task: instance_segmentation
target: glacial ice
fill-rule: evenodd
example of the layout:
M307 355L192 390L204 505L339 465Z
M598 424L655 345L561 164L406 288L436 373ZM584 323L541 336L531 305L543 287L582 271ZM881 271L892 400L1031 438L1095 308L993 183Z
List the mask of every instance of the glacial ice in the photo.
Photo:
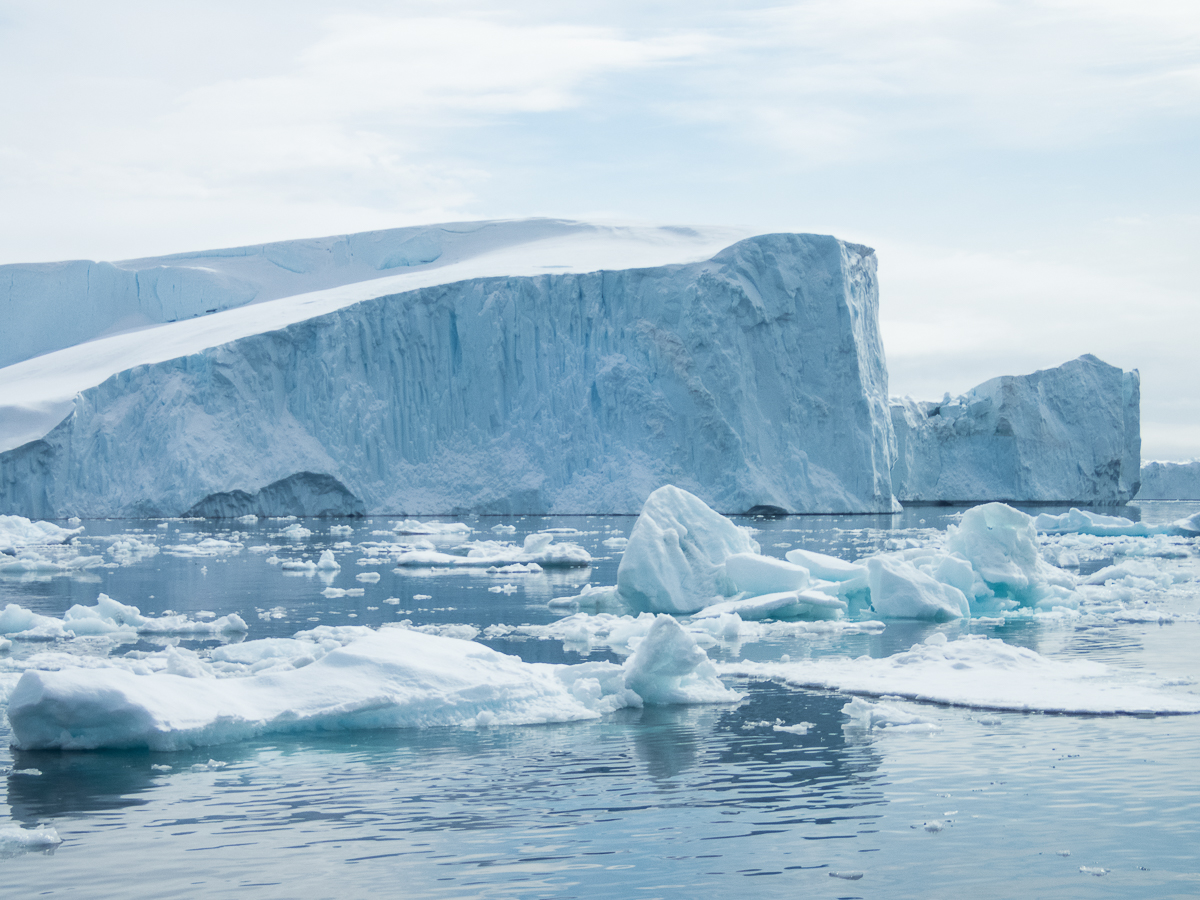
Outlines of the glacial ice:
M1200 459L1188 461L1146 461L1141 464L1141 485L1135 498L1141 500L1177 500L1200 499Z
M892 445L873 250L827 237L777 234L749 238L694 262L702 236L656 243L658 232L613 238L578 228L577 240L618 249L563 258L576 269L557 269L562 242L529 242L458 264L245 306L63 349L0 369L0 428L8 430L0 458L0 510L32 516L268 515L288 511L274 503L280 485L294 486L297 504L322 491L311 479L321 476L339 500L327 512L456 515L462 513L635 513L654 488L674 482L729 513L766 505L811 512L892 511ZM656 255L658 268L619 268ZM573 266L583 258L598 263L590 272ZM654 245L648 257L633 251L647 241Z
M1124 372L1089 354L1057 367L1022 376L1004 376L987 381L953 400L948 395L940 402L917 402L909 398L893 399L890 408L899 453L892 471L893 491L900 502L1056 501L1102 505L1125 503L1138 491L1140 475L1140 383L1138 371Z
M137 674L119 667L26 671L10 694L8 712L16 746L22 749L128 747L174 750L239 740L262 734L405 727L522 725L587 720L621 707L660 704L734 702L740 697L722 684L708 658L670 616L657 619L637 650L622 666L596 661L567 667L528 663L473 642L396 627L356 633L343 646L298 656L299 645L273 642L261 648L242 646L222 655L232 660L295 658L300 668L272 665L259 673L239 677L209 678L199 660L192 672Z
M906 560L882 556L866 559L871 605L876 614L886 618L908 618L941 621L970 616L970 606L967 597L958 587L938 581Z

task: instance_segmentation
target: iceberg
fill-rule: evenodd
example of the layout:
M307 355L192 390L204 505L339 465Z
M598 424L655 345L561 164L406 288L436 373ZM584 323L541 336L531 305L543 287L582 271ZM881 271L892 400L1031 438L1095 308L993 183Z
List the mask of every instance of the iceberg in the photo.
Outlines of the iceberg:
M607 229L576 224L547 226L549 237L529 239L527 222L459 227L492 235L470 253L464 242L454 263L401 266L405 272L326 288L321 279L285 278L278 290L308 291L240 306L74 345L0 369L0 511L35 517L312 514L310 508L281 508L282 502L320 501L325 514L458 515L465 513L635 513L655 487L675 483L731 514L768 506L803 512L890 512L894 448L878 310L875 254L865 247L818 235L774 234L744 239L719 250L713 234L667 229ZM301 241L288 251L306 259L312 248Z
M890 409L897 443L897 458L892 473L893 491L900 502L1061 502L1107 505L1123 504L1138 492L1140 477L1140 379L1137 371L1125 372L1088 354L1063 365L1022 376L1004 376L987 381L953 400L948 396L936 403L893 398Z
M624 666L596 661L568 667L524 662L474 642L397 627L351 635L349 641L314 660L311 654L296 658L297 669L281 666L241 677L212 677L198 660L186 675L163 671L140 675L122 668L77 668L26 671L11 692L7 711L16 747L23 749L141 748L175 750L240 740L264 734L408 727L527 725L588 720L621 707L664 704L737 702L741 696L724 687L705 653L671 617L659 617ZM299 651L276 640L261 651L245 644L223 654L221 660L290 657Z
M1136 495L1138 500L1200 500L1200 459L1185 462L1155 461L1144 462L1141 467L1141 485Z

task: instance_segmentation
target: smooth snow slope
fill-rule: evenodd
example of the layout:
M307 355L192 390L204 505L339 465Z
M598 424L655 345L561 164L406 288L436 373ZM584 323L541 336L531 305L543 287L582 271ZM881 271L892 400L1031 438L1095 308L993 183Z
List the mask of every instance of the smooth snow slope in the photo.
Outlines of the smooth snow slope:
M164 361L310 318L355 302L422 287L481 277L653 266L702 260L746 234L731 229L611 226L561 220L537 219L437 225L203 252L118 263L65 262L0 267L0 307L6 327L0 345L0 364L46 354L0 369L0 452L44 436L71 411L75 395L132 366ZM122 329L121 333L99 338L103 331Z
M703 241L693 233L652 232L658 243L641 247L638 236L609 230L543 241L457 264L452 285L443 269L395 277L390 295L363 300L364 284L274 301L74 347L0 371L0 380L26 385L48 401L82 388L71 415L44 437L0 456L0 509L39 517L180 514L217 492L258 490L281 479L312 473L334 477L372 512L636 512L654 488L678 483L721 511L739 511L764 503L799 511L890 511L892 446L873 250L820 235L766 235L739 242L701 263L578 273L618 258L693 254Z
M1116 504L1127 502L1138 491L1140 463L1140 381L1138 371L1125 372L1089 354L1056 367L1021 376L1003 376L987 381L959 397L935 403L893 399L891 410L899 454L893 472L893 489L900 502L968 502L999 501Z

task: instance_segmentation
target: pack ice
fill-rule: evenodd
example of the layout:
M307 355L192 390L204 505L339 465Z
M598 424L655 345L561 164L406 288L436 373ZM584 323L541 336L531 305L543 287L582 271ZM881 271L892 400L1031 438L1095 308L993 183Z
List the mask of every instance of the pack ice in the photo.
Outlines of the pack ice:
M718 509L736 513L761 504L808 512L892 511L892 442L873 250L821 235L765 234L722 247L729 234L526 222L435 228L386 238L369 236L201 254L203 266L264 288L238 308L95 339L0 369L5 452L0 455L0 509L34 517L281 514L277 497L309 498L321 513L636 513L654 488L677 483ZM342 269L311 260L352 256ZM335 278L350 282L313 292Z
M1140 383L1138 371L1125 372L1088 354L1063 365L1022 376L1002 376L988 381L953 399L947 394L941 402L918 402L908 398L892 400L890 409L899 452L892 474L893 489L900 502L1054 501L1093 504L1123 504L1138 492L1140 473Z

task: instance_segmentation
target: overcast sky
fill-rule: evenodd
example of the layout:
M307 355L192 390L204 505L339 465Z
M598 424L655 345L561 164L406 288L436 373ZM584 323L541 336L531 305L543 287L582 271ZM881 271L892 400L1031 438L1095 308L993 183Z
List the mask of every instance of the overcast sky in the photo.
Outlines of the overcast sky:
M1055 365L1086 352L1142 373L1143 458L1200 457L1200 5L1193 0L993 0L832 0L828 2L508 2L501 7L451 2L72 2L0 0L0 263L79 258L112 259L441 221L538 215L829 233L878 249L882 316L893 393L934 400L992 377Z

